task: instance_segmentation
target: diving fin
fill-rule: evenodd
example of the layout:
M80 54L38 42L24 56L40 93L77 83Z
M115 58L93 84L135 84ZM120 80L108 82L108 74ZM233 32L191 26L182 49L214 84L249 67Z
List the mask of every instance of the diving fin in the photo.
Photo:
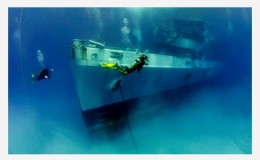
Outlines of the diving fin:
M118 63L108 63L104 64L101 64L101 67L104 68L113 68L118 65L116 64Z

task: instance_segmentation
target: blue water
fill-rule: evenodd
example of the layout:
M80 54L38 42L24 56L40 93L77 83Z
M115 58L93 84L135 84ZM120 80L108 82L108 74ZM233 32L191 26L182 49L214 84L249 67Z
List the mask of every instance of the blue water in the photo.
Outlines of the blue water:
M8 113L9 117L8 150L10 154L22 153L26 154L35 153L117 153L121 154L130 153L151 153L190 154L198 153L207 154L252 154L252 148L252 13L252 8L106 8L9 8L8 27L9 41L8 66ZM72 40L76 38L85 39L92 39L105 42L109 46L120 47L122 21L124 17L128 18L130 30L139 29L142 35L141 39L135 34L131 32L129 36L134 46L144 49L148 49L161 52L161 47L157 45L158 40L154 36L156 32L156 24L171 19L202 19L208 23L212 37L212 42L207 49L211 57L222 62L224 69L220 71L220 76L193 87L185 89L177 96L168 92L146 97L135 104L138 108L129 120L130 128L124 128L112 138L96 138L90 135L86 126L83 121L72 75L71 62L70 56ZM44 53L44 65L55 69L52 80L43 80L34 84L31 83L31 74L39 71L41 67L36 57L36 53L39 48Z

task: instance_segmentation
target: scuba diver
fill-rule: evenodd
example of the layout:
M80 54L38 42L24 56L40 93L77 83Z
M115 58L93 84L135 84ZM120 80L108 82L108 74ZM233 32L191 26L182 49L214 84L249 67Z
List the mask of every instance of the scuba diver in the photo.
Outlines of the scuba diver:
M138 59L136 59L134 63L128 67L125 68L121 67L116 63L112 63L102 64L101 67L106 68L108 68L119 71L121 74L126 75L130 74L131 73L136 70L137 70L139 74L142 69L144 65L148 65L147 60L148 62L148 58L145 54L141 55Z
M36 75L32 74L32 83L34 83L36 79L38 81L44 79L50 79L51 77L52 72L54 72L54 70L52 69L47 69L44 65L44 56L42 52L40 51L42 50L37 50L37 59L39 63L42 68L39 73L40 74Z
M33 84L35 80L40 81L38 80L46 79L50 79L52 74L53 71L54 73L54 70L52 69L42 68L44 69L41 69L38 75L36 75L32 74L32 82Z

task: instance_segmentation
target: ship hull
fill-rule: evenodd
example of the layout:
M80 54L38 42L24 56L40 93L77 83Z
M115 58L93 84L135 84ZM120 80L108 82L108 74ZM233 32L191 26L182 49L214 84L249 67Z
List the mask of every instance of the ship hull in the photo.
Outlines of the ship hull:
M173 54L163 54L151 53L148 51L141 52L137 50L127 50L107 48L102 44L91 40L87 41L75 39L72 48L73 69L76 88L82 110L85 111L97 108L106 105L120 102L163 91L183 86L207 79L216 75L218 71L219 65L216 61L205 60L203 57L197 58L190 56L177 56ZM147 57L141 70L135 69L126 75L119 72L118 68L125 69L135 65L143 56ZM117 64L116 68L107 67L107 64Z

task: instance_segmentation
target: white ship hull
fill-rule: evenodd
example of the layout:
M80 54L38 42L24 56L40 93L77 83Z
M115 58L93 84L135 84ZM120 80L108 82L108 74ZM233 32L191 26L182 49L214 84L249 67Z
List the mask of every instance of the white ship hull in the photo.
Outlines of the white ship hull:
M190 58L176 57L169 55L164 55L151 53L147 53L149 60L148 65L143 68L140 73L136 71L128 75L123 75L115 70L100 67L101 63L115 62L122 66L128 66L143 53L119 50L107 49L102 47L89 47L75 39L73 49L73 69L77 93L81 105L82 111L86 111L106 105L115 103L163 91L176 88L204 80L214 76L218 73L219 66L217 62L203 60L199 59L195 60Z

